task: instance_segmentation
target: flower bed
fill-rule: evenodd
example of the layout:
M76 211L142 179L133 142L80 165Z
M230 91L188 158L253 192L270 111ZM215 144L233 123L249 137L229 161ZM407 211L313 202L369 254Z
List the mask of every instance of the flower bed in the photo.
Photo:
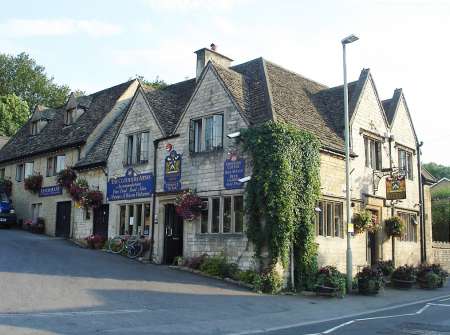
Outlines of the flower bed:
M374 295L378 294L379 290L384 286L383 279L383 273L380 269L376 267L364 267L356 276L358 284L358 290L360 294L369 295Z
M439 264L420 264L417 270L417 282L421 288L428 289L435 289L441 287L443 287L447 279L448 275L447 271L443 270Z
M331 266L325 266L320 269L317 275L316 283L315 288L316 294L323 295L327 295L340 297L344 297L346 293L346 275L338 271L335 267Z
M394 287L404 289L409 289L413 286L416 281L416 277L415 275L416 271L414 267L409 265L405 265L397 268L392 274L391 279L394 286Z

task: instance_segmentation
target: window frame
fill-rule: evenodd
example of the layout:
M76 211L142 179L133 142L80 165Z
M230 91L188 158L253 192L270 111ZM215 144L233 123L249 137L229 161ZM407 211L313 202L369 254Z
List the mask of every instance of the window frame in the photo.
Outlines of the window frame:
M244 194L229 194L229 195L201 197L202 201L207 204L207 207L203 205L202 213L199 218L198 234L203 235L225 235L242 234L244 233L246 218L245 220L244 203ZM236 221L238 213L236 211L236 198L242 198L242 231L236 231ZM230 198L230 230L226 232L224 230L224 218L225 202L225 198ZM219 200L218 208L219 212L218 216L219 220L218 225L218 231L213 231L213 220L214 200ZM203 219L205 217L205 211L207 215L208 220L205 225ZM203 229L206 228L206 231Z
M23 163L18 163L20 164L16 164L16 173L15 180L18 182L22 182L24 179L24 172L25 164Z
M315 223L316 227L316 236L321 236L327 238L344 238L344 227L343 210L344 204L342 201L325 199L320 199L317 206L321 211L316 213ZM339 229L336 235L336 219L341 220L337 226L341 228ZM331 207L331 222L327 222L329 218L328 212ZM331 231L328 229L331 228Z
M400 148L398 148L398 167L399 171L404 172L405 176L408 180L414 180L414 171L413 158L413 154L411 151Z
M38 124L39 121L32 121L31 124L31 135L33 136L38 134L39 133L39 129Z
M1 168L0 169L0 180L4 180L6 177L6 169L7 168L3 167Z
M146 164L149 162L150 152L150 130L144 130L128 134L126 136L124 152L124 165L127 166L142 164ZM145 138L143 134L147 134Z
M374 170L381 171L383 159L382 158L382 141L366 135L363 135L364 141L365 163L365 167L371 168Z
M224 113L214 113L191 119L189 123L189 151L194 154L201 153L207 153L222 150L224 146L224 132L225 118ZM220 129L218 128L219 122L220 119ZM209 122L212 120L211 125Z
M400 238L400 241L405 242L410 242L417 243L418 241L418 228L417 230L418 224L418 217L417 213L413 213L400 211L397 211L397 217L398 215L402 221L403 219L405 226L405 231ZM413 223L414 220L417 223Z

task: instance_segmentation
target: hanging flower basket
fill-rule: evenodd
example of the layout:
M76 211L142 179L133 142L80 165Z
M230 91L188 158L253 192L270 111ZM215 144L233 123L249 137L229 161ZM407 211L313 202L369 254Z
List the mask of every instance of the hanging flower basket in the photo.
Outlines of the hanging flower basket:
M352 219L352 221L354 225L354 230L356 234L358 234L366 231L371 232L375 232L379 230L380 226L376 218L377 217L374 217L370 211L366 210L362 210L361 212L357 213L355 213Z
M401 237L404 232L405 228L405 224L404 223L398 216L394 216L385 220L386 230L387 235L391 237Z
M72 184L68 190L71 197L78 204L83 201L83 198L85 198L89 190L88 185L85 179L79 179Z
M57 178L57 183L61 186L65 188L66 190L70 190L70 188L76 179L77 177L76 173L73 169L69 168L62 170L58 173Z
M12 182L9 180L4 179L0 179L0 190L3 190L9 198L12 194Z
M42 187L43 177L40 175L33 175L24 179L24 188L30 192L36 194L40 191Z
M200 215L202 203L201 198L196 195L196 194L189 190L189 191L184 192L176 198L176 213L182 217L186 220L191 221Z
M95 190L90 190L92 191L88 191L83 201L84 207L89 208L97 208L101 206L103 202L103 194L101 191Z

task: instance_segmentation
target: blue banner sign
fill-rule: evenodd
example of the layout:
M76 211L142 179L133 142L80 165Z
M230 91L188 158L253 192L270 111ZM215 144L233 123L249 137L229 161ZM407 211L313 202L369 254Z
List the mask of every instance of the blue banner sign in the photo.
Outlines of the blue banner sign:
M182 156L175 151L176 150L171 150L169 154L164 161L164 192L175 192L181 190L181 176Z
M227 189L238 189L243 187L243 183L239 182L239 179L244 178L245 174L245 159L227 159L224 163L224 187Z
M150 197L153 193L154 178L152 173L136 174L132 168L129 168L126 172L124 177L112 178L108 181L107 186L107 197L108 201L127 200Z
M53 185L55 186L42 187L39 192L39 197L44 197L60 195L62 194L62 187L59 185Z

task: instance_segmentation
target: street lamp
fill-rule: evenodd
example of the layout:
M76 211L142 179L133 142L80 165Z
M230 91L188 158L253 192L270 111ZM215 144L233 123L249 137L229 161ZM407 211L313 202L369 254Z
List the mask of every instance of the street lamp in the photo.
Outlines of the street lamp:
M353 34L346 37L341 41L343 49L343 63L344 85L344 102L345 136L345 160L346 182L346 212L347 234L346 266L347 280L347 288L349 292L352 288L352 258L351 241L350 220L350 206L351 202L350 185L350 154L349 131L349 122L348 99L348 86L347 79L346 56L346 45L354 42L360 39Z

